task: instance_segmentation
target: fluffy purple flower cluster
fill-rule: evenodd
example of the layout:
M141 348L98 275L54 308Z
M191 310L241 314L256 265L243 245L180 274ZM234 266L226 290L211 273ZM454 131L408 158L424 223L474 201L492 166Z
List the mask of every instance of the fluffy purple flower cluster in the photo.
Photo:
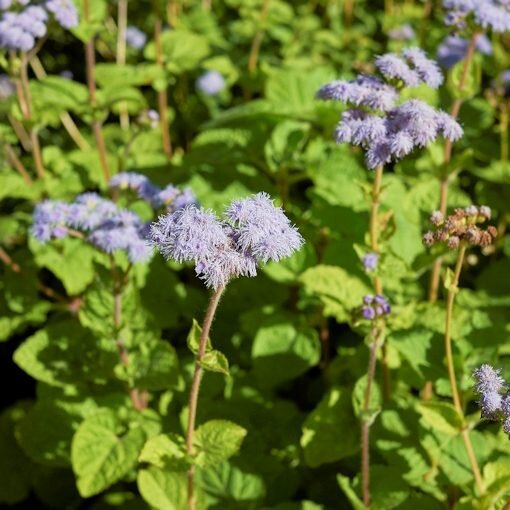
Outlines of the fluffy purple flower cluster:
M409 154L417 147L425 147L441 135L452 141L458 140L464 132L459 124L447 113L435 109L424 102L416 99L409 100L397 105L399 94L395 86L384 82L382 78L369 76L358 76L354 81L339 80L325 85L316 93L319 99L333 99L348 104L351 108L342 113L341 120L336 129L335 136L337 142L362 146L366 152L366 164L372 169L402 158ZM391 53L376 58L376 65L385 79L413 87L424 83L435 88L442 84L443 77L436 63L428 59L419 48L404 49L401 55Z
M0 48L11 50L29 51L34 47L36 39L44 36L47 31L48 13L52 13L59 24L63 27L69 29L78 25L78 15L76 7L71 0L47 0L43 5L31 5L20 11L7 11L6 9L13 7L13 2L4 0L0 5L1 10L6 10L2 15L0 19ZM18 4L24 6L29 2L23 2L17 1Z
M202 74L197 80L196 85L199 90L204 94L208 96L214 96L218 94L225 89L226 83L224 78L221 73L215 70L210 70Z
M197 205L197 200L191 189L187 188L182 190L170 184L163 189L155 185L144 175L133 172L122 172L117 174L111 179L109 184L110 188L122 190L130 190L136 193L138 197L148 202L154 208L166 207L169 212L174 212L189 205Z
M125 37L127 45L137 50L143 49L145 45L147 40L147 36L145 33L135 26L128 26L126 29Z
M446 21L447 25L453 26L458 29L465 29L470 21L485 30L492 30L498 33L510 31L510 0L443 0L443 5L447 12Z
M112 253L116 251L124 251L132 263L145 261L151 256L152 250L145 238L147 229L138 216L130 211L120 208L112 201L105 199L94 193L85 193L78 196L73 203L68 204L60 201L47 200L40 203L35 208L31 233L38 241L45 243L53 239L63 238L73 234L82 236L89 242L106 253Z
M457 35L449 35L439 46L437 52L437 57L440 64L444 67L448 69L454 66L458 62L464 59L468 48L468 40ZM485 34L481 34L477 39L476 50L484 55L491 55L493 51L491 42Z
M391 306L387 298L381 295L365 295L363 298L363 305L361 308L361 315L364 319L369 320L374 320L382 316L389 315L391 312Z
M365 254L362 258L362 263L365 270L365 271L370 272L374 271L377 267L380 256L379 254L372 252Z
M225 212L221 221L212 211L200 209L193 205L162 217L150 227L152 241L167 259L173 259L179 262L194 261L196 274L205 282L206 286L216 290L226 285L231 279L241 276L256 277L258 264L271 260L276 261L289 256L303 245L303 240L296 227L292 225L281 208L275 206L267 193L259 193L249 198L232 202Z
M478 403L480 407L482 417L491 420L503 422L503 428L506 433L510 435L510 395L508 391L509 386L504 379L500 376L501 370L495 369L488 364L484 364L474 371L473 376L476 382L475 386L475 390L480 396Z

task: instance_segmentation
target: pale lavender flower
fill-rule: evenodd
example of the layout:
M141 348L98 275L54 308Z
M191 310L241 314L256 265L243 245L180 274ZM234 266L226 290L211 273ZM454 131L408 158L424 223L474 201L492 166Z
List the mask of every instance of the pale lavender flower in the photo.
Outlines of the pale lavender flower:
M424 51L416 47L407 48L402 51L402 54L418 75L422 83L426 84L432 88L438 88L443 82L443 76L436 62L428 58L427 57Z
M508 1L504 0L443 0L443 5L447 12L446 23L461 29L465 28L470 20L471 22L486 30L492 30L498 33L510 31L510 5Z
M95 229L106 220L114 217L118 212L117 206L109 200L103 198L96 193L88 192L77 196L74 203L70 205L70 209L68 221L70 226L77 229L89 232Z
M152 204L157 200L157 195L162 191L159 187L154 185L145 175L134 172L120 172L111 178L109 185L112 188L116 188L122 190L126 190L128 189L134 191L138 197Z
M13 95L15 91L15 87L14 84L7 74L0 74L0 100L4 100Z
M415 36L415 32L409 24L405 24L393 29L388 32L389 39L404 41L402 40L412 40Z
M256 276L258 263L264 263L270 260L277 261L290 255L302 245L302 238L280 208L275 207L267 194L260 193L247 199L233 202L225 212L225 221L221 221L213 212L199 209L194 205L189 205L172 213L160 217L158 221L151 226L151 240L165 257L179 262L186 261L194 261L196 274L210 287L217 289L226 285L230 280L239 276Z
M465 58L467 51L469 42L468 40L457 35L448 35L439 46L437 52L437 57L440 64L444 67L448 69L454 66L458 62ZM477 51L484 55L491 55L493 50L491 42L485 34L482 34L478 36L476 47Z
M137 50L141 50L145 46L147 39L147 35L136 26L128 26L126 29L125 36L127 45Z
M378 294L379 295L365 295L363 298L363 306L359 310L363 318L369 320L375 320L376 318L388 315L391 313L391 307L389 302L387 298L383 296Z
M33 34L21 26L20 21L22 22L23 18L20 19L20 14L11 12L5 12L0 20L0 47L5 49L12 50L30 51L35 46L35 38Z
M476 382L475 389L479 394L494 393L498 393L506 389L507 385L505 381L501 376L501 369L495 369L491 366L487 364L483 364L473 372L473 376Z
M410 67L402 57L394 53L387 53L376 58L375 64L377 68L385 78L393 80L400 80L408 87L415 87L421 84L420 78L417 72Z
M196 84L198 89L204 94L209 96L213 96L218 94L225 89L226 83L224 78L221 73L215 70L210 70L202 74L197 80Z
M31 233L36 239L42 243L46 243L52 239L56 239L65 237L69 234L67 227L69 219L70 209L69 205L63 202L51 200L45 200L37 205L34 210L33 223L31 229Z
M317 99L330 100L336 100L350 105L359 106L365 106L374 110L387 111L393 107L398 97L397 91L391 86L385 83L380 79L376 77L360 75L356 79L351 81L341 80L334 81L327 84L320 88L316 95Z
M482 394L480 399L478 403L482 412L482 417L490 419L494 419L497 412L501 410L502 402L502 397L499 393L495 392L487 392Z
M77 26L79 22L78 16L78 12L72 0L47 0L45 5L47 10L52 13L59 24L64 28L69 29L73 28Z
M12 4L12 0L0 0L0 10L5 10L10 8Z
M366 271L369 272L374 271L377 267L380 256L380 255L376 253L370 252L363 256L362 261L362 263Z

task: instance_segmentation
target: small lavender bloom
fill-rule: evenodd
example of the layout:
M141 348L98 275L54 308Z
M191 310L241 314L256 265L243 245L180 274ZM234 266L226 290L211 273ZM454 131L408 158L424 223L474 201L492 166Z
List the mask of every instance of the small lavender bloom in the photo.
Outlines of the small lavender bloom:
M500 76L500 79L504 85L506 85L510 84L510 70L505 70L507 71L502 72Z
M17 25L23 30L31 35L35 38L43 37L46 33L46 26L44 22L45 20L40 20L40 10L45 14L45 13L41 8L36 6L32 6L17 15ZM32 11L36 11L35 13Z
M374 308L370 306L363 306L362 309L362 316L364 319L371 320L375 319L376 315L376 312Z
M184 208L190 205L198 206L198 200L193 192L190 188L186 188L181 191L179 195L176 196L173 202L169 205L172 212L176 211L176 210Z
M69 29L73 28L77 26L79 22L78 16L78 12L72 0L47 0L45 5L47 10L54 14L55 18L60 25L65 29Z
M12 3L12 0L0 0L0 10L5 10L10 8Z
M147 111L147 117L150 123L152 129L156 129L158 126L160 121L160 117L159 112L153 109L151 109Z
M380 315L387 314L391 313L391 306L387 298L381 295L376 295L375 298L375 302L377 303L378 307L376 307L376 311L379 311L378 308L380 308L380 312L377 314Z
M226 83L224 78L220 72L214 70L210 70L202 74L197 80L196 84L198 89L204 94L208 96L214 96L218 94L225 89Z
M473 372L473 376L476 380L475 389L479 394L492 393L498 393L505 389L507 385L504 379L500 376L501 370L499 369L495 369L491 366L487 364L483 364Z
M238 232L238 247L243 252L250 252L264 263L270 260L277 261L290 255L301 247L304 242L296 227L292 225L281 208L274 206L273 202L268 194L263 192L243 200L233 202L226 211L225 215L235 226Z
M498 33L506 32L510 30L510 6L507 0L443 0L443 5L447 11L446 23L461 29L465 28L468 17L472 17L475 24L486 30L490 29Z
M4 74L0 74L0 100L4 100L13 95L15 91L15 87L8 75Z
M393 29L388 32L388 35L390 39L402 41L405 40L410 40L415 38L415 32L409 24L405 24Z
M111 201L103 198L96 193L83 193L76 198L74 203L70 205L70 209L68 221L70 226L88 232L94 230L106 220L115 217L118 212L117 206Z
M316 98L326 100L335 100L356 106L365 106L375 110L386 111L393 107L398 96L397 91L391 86L384 83L383 81L376 77L360 75L356 79L351 81L341 80L334 81L327 84L320 88L316 95Z
M407 48L402 51L402 55L406 58L407 62L411 65L420 78L421 82L426 84L432 88L438 88L443 82L443 76L436 62L432 60L428 59L424 51L416 47Z
M52 239L61 238L65 237L68 233L67 226L69 219L70 208L68 204L58 201L46 200L36 205L34 212L31 230L32 235L41 243L45 243Z
M380 255L376 253L368 253L362 257L362 263L366 271L369 272L374 271L377 267Z
M141 50L145 45L147 40L147 36L145 33L135 26L127 26L125 36L127 45L137 50Z
M375 298L373 295L367 295L363 296L363 302L365 305L369 305L373 303Z
M503 424L503 428L504 432L510 435L510 417L508 417L504 420Z
M122 190L126 190L128 189L134 191L138 196L140 198L150 203L156 207L160 206L159 205L157 197L161 190L160 188L151 183L149 179L144 175L133 172L121 172L112 177L109 184L110 188L117 188Z
M30 51L35 46L35 38L33 34L25 29L22 25L27 25L27 20L23 17L22 13L5 12L0 20L0 47L5 49L12 50ZM34 19L39 24L40 22Z
M59 75L60 77L67 80L73 80L74 76L73 72L70 70L64 70L59 73Z
M480 399L478 403L482 412L482 417L490 419L494 419L494 415L501 410L502 404L502 397L499 393L495 392L487 392L482 394Z
M439 46L437 52L437 57L440 64L444 67L448 69L454 66L458 62L464 59L466 55L469 43L468 40L457 35L450 35L443 40L443 41ZM485 34L481 34L478 38L476 46L477 51L484 55L491 55L493 50L492 45L490 41Z
M395 80L400 80L408 87L417 87L420 83L420 78L417 72L410 68L403 58L394 53L387 53L376 58L375 64L378 69L385 78Z

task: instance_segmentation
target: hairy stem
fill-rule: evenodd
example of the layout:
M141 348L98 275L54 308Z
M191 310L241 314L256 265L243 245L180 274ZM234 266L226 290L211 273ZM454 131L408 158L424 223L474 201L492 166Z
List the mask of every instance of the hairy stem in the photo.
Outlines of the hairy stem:
M94 37L93 37L85 43L86 76L90 102L95 114L95 109L97 104L96 95L95 70L95 56ZM108 163L105 144L102 131L101 121L95 118L92 123L92 127L98 151L104 179L106 183L110 180L111 175ZM83 0L83 10L85 22L90 22L90 11L89 0Z
M114 300L113 313L114 326L116 338L115 342L120 360L123 366L127 368L129 365L129 356L126 348L120 336L120 332L122 325L122 305L123 293L127 272L123 274L118 272L119 270L111 256L111 261L113 280L113 296ZM129 394L134 409L138 411L144 410L147 406L146 395L135 388L129 388Z
M162 90L158 91L158 109L160 120L160 127L162 136L163 148L165 154L169 159L172 155L172 143L169 128L167 111L168 109L168 103L167 86ZM162 24L159 12L159 5L157 1L155 12L156 16L154 28L154 34L156 54L156 63L164 70L164 62L162 44L161 38Z
M453 311L455 296L458 290L458 285L463 263L466 250L466 246L461 244L459 251L452 281L448 290L447 297L445 327L445 336L444 334L446 356L449 378L451 387L453 404L458 414L461 418L463 425L461 433L465 448L467 453L477 489L480 495L484 494L485 490L480 471L473 449L468 429L466 428L463 408L457 384L452 349L452 337L451 339Z
M508 162L509 154L509 145L508 141L509 129L509 116L508 105L506 102L501 105L500 110L500 149L501 153L500 158L502 162Z
M128 0L118 0L117 23L117 32L116 55L116 61L118 65L124 65L126 62L126 33L128 14ZM124 102L119 105L120 126L123 130L127 130L129 127L129 114L126 103Z
M445 215L447 208L450 178L448 172L448 167L451 160L452 152L452 142L447 139L444 145L444 167L440 181L440 193L439 210ZM469 42L459 82L458 91L460 94L464 91L469 71L473 60L479 33L474 33ZM433 303L437 301L438 295L440 275L442 263L442 258L438 257L435 261L432 269L429 287L428 298L429 302ZM457 119L460 109L463 100L459 97L454 100L449 114L455 119Z
M198 400L200 385L203 373L203 369L201 365L201 361L206 351L208 337L218 304L225 288L221 287L212 294L212 295L207 309L202 328L199 344L199 348L195 358L194 373L190 392L187 430L186 439L186 451L190 456L193 452L193 436L195 428ZM194 489L194 465L188 471L188 487L187 504L188 510L195 510Z
M372 339L369 351L369 359L367 371L367 381L365 391L362 413L361 436L361 467L362 489L363 502L369 508L371 503L370 478L370 436L371 418L367 416L370 410L370 403L375 375L378 348L382 340L382 330L374 326L371 333Z
M267 18L269 10L271 0L264 0L261 10L259 20L259 27L252 41L248 62L248 69L251 74L256 70L261 45L264 33L264 29L263 27Z

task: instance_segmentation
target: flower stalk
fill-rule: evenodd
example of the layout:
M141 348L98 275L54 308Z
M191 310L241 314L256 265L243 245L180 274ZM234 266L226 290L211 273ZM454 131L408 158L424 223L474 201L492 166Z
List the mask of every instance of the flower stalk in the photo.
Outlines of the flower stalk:
M200 386L203 374L203 368L201 364L202 359L206 352L207 344L212 323L221 297L226 287L220 287L213 292L205 316L199 343L199 347L195 359L194 371L190 393L188 409L188 419L186 439L186 451L188 455L193 455L193 438L195 427ZM187 505L188 510L195 510L194 485L194 476L195 468L193 464L189 469L187 475L188 484Z

